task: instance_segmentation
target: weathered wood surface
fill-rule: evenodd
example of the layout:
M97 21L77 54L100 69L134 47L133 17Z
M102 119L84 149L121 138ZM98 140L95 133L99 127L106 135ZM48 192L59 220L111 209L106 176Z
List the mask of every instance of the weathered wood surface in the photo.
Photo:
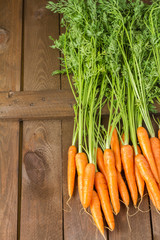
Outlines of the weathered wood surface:
M61 121L38 121L24 122L23 135L23 150L22 173L22 197L21 220L21 239L26 240L50 240L55 239L59 240L63 239L62 205L62 173L61 150ZM34 1L25 1L24 10L25 8L24 31L24 91L38 91L50 89L58 89L60 86L60 80L58 75L54 79L51 75L52 70L59 67L58 51L50 51L48 35L53 35L54 38L58 37L59 31L59 16L49 13L45 8L47 1L32 0ZM40 185L38 183L40 178Z
M19 122L10 123L8 122L0 122L0 240L17 240L17 236L18 194L18 178L19 140ZM22 0L1 0L0 3L0 91L8 91L11 89L14 91L20 91L21 60L21 40L22 36L21 32L22 28L21 24L22 14Z
M4 92L0 93L0 119L5 120L5 119L16 120L27 120L44 119L48 119L52 118L55 119L59 119L69 117L73 117L74 115L73 104L74 106L75 102L72 92L69 90L48 90L42 91L30 91L12 92L14 91ZM103 109L103 115L108 113L107 105Z
M56 69L60 68L58 51L54 51L49 48L50 42L47 36L51 35L56 39L62 30L59 25L60 16L51 13L45 9L46 0L39 1L39 0L28 1L0 0L0 120L6 120L0 122L0 239L3 240L75 240L88 240L92 239L99 240L103 239L88 214L83 213L78 194L77 185L76 185L73 197L69 203L72 209L71 213L66 203L68 199L67 186L67 154L68 148L71 143L73 123L73 105L75 101L71 92L69 86L66 76L51 76L51 72ZM159 226L160 218L151 203L151 211L147 213L138 213L134 216L129 218L132 231L129 231L126 215L126 208L121 203L121 210L118 216L115 217L116 223L116 229L112 233L106 230L106 240L138 240L142 239L153 240L160 240L160 230ZM17 120L33 120L23 122L23 150L19 149L19 139L21 139L22 131L19 135L19 124ZM22 192L20 200L21 178L18 182L18 176L21 177L21 162L19 165L18 160L21 155L23 155L22 164ZM148 198L146 195L140 208L143 210L149 209ZM130 215L136 211L131 203L130 208ZM22 11L24 1L24 25L23 27ZM108 113L107 107L102 110L104 116ZM156 105L156 106L160 114L160 106ZM108 117L104 117L105 124ZM21 56L21 50L23 50L22 58ZM22 70L21 67L21 60L22 59ZM25 91L20 92L20 89Z
M74 112L73 107L75 103L74 97L70 89L64 89L60 90L56 90L26 91L22 91L16 92L12 91L6 92L0 92L0 120L20 120L53 119L61 119L70 117L74 117ZM102 116L108 115L109 113L106 103L102 110ZM156 103L155 102L155 106L158 115L160 112L160 104ZM64 84L64 79L62 76L62 87ZM66 86L68 82L66 79Z

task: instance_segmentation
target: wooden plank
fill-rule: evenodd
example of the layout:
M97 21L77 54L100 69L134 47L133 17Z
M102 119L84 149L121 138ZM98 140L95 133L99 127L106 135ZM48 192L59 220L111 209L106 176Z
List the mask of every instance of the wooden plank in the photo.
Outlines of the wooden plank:
M150 199L151 213L152 226L153 230L153 239L155 240L159 240L160 238L160 230L159 226L160 220L160 215L156 210L151 201ZM154 122L156 121L152 121L153 126L155 130L156 135L157 137L158 131L158 127L156 123ZM158 115L159 120L160 119L160 115Z
M61 122L59 121L33 121L24 123L23 146L22 185L22 210L21 223L21 239L26 240L30 239L34 240L55 239L62 239L62 217L61 174L62 170L61 165L61 134L60 136Z
M41 119L58 118L73 117L74 115L73 106L75 103L73 95L70 90L47 90L45 91L33 91L15 92L9 91L11 92L4 92L0 93L0 100L1 98L0 107L0 119L5 119L28 120ZM107 114L108 112L107 107L105 107L102 114Z
M80 202L79 197L77 185L77 181L76 180L75 186L75 190L72 198L69 203L72 209L72 211L70 211L70 209L67 205L66 203L69 197L68 198L67 181L67 152L72 140L73 122L73 120L69 119L67 120L63 120L62 123L62 132L63 160L63 197L64 219L64 239L67 240L83 240L81 239L88 240L103 240L104 238L102 237L90 216L83 211L82 206ZM105 231L105 235L107 239L107 231Z
M61 240L63 235L62 226L62 181L61 146L61 121L40 121L24 122L24 133L23 140L24 144L23 148L22 175L22 200L21 223L21 239L26 240L30 239L35 240L47 240L56 239ZM54 15L45 9L47 2L46 0L34 0L32 1L25 1L24 40L24 90L31 91L38 91L50 89L57 89L60 85L59 76L52 78L51 73L54 67L59 68L58 51L52 51L49 47L50 42L47 36L52 35L55 39L58 35L59 29L58 15Z
M45 91L34 91L14 92L10 92L0 93L0 119L21 119L25 120L44 119L54 118L73 117L74 115L73 106L75 102L72 94L71 91L65 90L67 91L55 90L47 90Z
M18 201L17 203L18 195L18 154L19 140L18 142L19 136L19 127L18 123L4 123L0 122L0 178L0 235L2 240L17 240L17 207Z
M17 240L17 222L18 190L18 165L19 129L19 123L17 122L12 123L6 122L1 122L0 125L0 192L0 236L1 240ZM0 70L0 91L8 91L11 89L14 91L19 91L20 89L21 59L21 45L22 11L22 0L13 1L15 0L1 0L0 3Z
M131 229L130 231L127 219L127 210L125 206L121 202L121 208L120 213L116 216L115 217L116 226L114 231L109 233L109 240L147 240L145 239L151 240L152 238L151 228L150 219L150 213L148 212L145 213L139 212L134 216L128 218ZM140 209L144 210L142 211L147 211L149 208L148 200L148 196L145 196L141 205L140 204ZM134 208L132 201L129 208L129 214L133 214L137 212L139 210Z
M55 90L33 91L27 91L15 92L11 91L7 92L0 92L0 119L4 120L8 119L13 120L25 120L46 119L52 119L50 118L59 119L71 117L74 117L74 113L73 108L75 101L71 90L65 90ZM102 110L102 116L110 114L109 113L108 109L106 104ZM155 107L157 111L157 114L160 113L160 105L157 103L155 103Z

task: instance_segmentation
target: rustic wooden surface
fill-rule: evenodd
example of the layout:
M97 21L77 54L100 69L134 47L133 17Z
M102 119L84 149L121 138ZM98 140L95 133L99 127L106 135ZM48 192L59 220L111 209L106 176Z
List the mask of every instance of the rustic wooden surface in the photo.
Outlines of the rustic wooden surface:
M44 240L45 239L62 239L63 234L62 215L62 174L61 151L61 122L52 120L50 121L44 121L24 122L23 129L23 150L22 173L22 187L21 220L21 239L25 240L32 239ZM34 1L25 1L24 8L24 90L31 91L38 91L50 89L59 89L60 85L59 75L52 79L51 73L54 67L59 68L58 52L50 51L48 36L52 34L54 38L58 37L59 31L59 15L53 15L45 9L47 1L32 0ZM26 156L28 152L33 152L30 156ZM41 184L37 184L39 179L41 179ZM39 156L36 160L35 153ZM34 173L34 177L30 176Z
M89 215L83 212L78 196L77 185L73 197L70 202L71 212L66 203L68 199L67 188L67 155L68 147L71 143L73 123L73 108L74 100L70 90L68 82L65 76L50 76L53 70L60 68L59 56L59 52L49 48L50 42L47 36L52 35L55 39L64 29L60 29L60 16L45 9L46 0L16 0L0 0L0 119L4 119L0 123L0 240L92 240L103 240ZM160 240L160 215L155 211L146 194L140 207L144 211L151 209L151 211L145 213L139 212L134 216L129 218L132 231L129 230L126 215L126 208L121 203L121 210L118 216L115 217L116 223L116 227L115 231L111 233L106 229L105 235L107 240ZM129 213L131 214L137 211L131 203ZM103 115L107 114L107 108L104 108ZM107 125L107 116L103 120ZM19 124L18 120L26 120ZM155 122L154 124L157 132L157 128ZM157 111L160 112L159 106Z
M0 103L0 119L5 120L22 120L55 119L61 119L65 118L74 117L74 112L73 107L75 103L74 97L69 87L67 90L68 85L68 81L65 77L62 77L62 90L55 90L25 91L15 91L1 92L0 95L1 102ZM108 108L106 104L102 109L102 116L109 114ZM160 105L157 103L155 103L155 106L157 113L160 113ZM64 78L66 79L64 82ZM67 86L65 86L65 82L66 84Z
M0 122L0 240L17 240L18 217L18 176L19 148L19 122L15 122L11 123L7 122ZM13 1L15 0L1 0L0 3L0 91L8 91L11 89L14 91L20 91L21 73L21 55L22 23L22 0Z

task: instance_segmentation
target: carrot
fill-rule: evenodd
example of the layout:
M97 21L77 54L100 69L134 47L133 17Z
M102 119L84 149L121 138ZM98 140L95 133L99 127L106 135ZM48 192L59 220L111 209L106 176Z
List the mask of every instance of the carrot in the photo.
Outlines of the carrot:
M112 134L111 143L111 148L114 154L116 163L116 167L119 172L121 172L121 161L120 146L118 136L116 128L115 127Z
M109 191L112 204L114 210L116 215L119 213L120 209L119 195L118 190L117 173L115 166L115 160L113 151L110 149L106 149L104 152L104 163L106 171L107 176L108 184Z
M142 199L143 196L144 194L144 188L145 184L143 179L136 164L135 165L135 174L137 186L138 186L138 190ZM141 150L139 146L137 145L138 154L141 154Z
M112 230L114 230L115 226L114 218L113 214L109 197L107 183L105 178L103 174L99 172L97 172L95 176L95 187L97 191L101 204L102 209L109 227Z
M101 172L101 174L102 172L105 177L107 182L107 175L105 170L104 161L104 156L102 150L99 148L97 148L97 163L98 167Z
M156 203L156 202L150 189L148 185L146 183L147 190L150 198L154 206L157 208Z
M93 189L92 194L92 196L90 205L91 213L93 217L95 223L97 227L103 236L104 236L104 226L102 214L100 206L100 201L98 196L97 194Z
M155 161L157 167L159 178L160 176L160 140L158 138L154 137L150 138L151 147Z
M158 137L160 141L160 128L158 131Z
M79 195L81 203L83 202L82 199L83 193L82 195L83 191L83 178L85 167L87 166L88 162L87 155L83 152L81 153L76 154L76 164L78 176L78 187Z
M139 146L137 145L138 154L141 154L141 150Z
M122 199L125 205L128 206L129 206L129 195L126 184L125 183L121 175L122 174L117 171L118 188Z
M150 166L152 172L157 182L160 183L157 169L154 157L152 151L150 142L148 134L145 128L141 127L138 127L137 132L138 139L142 150L143 154L147 160Z
M142 198L144 194L144 190L145 184L143 179L141 175L137 166L136 164L135 166L135 171L136 181L138 188L139 193L141 197Z
M75 157L77 152L77 148L74 146L70 146L68 150L68 193L70 198L72 197L74 189L75 177L76 172L76 168Z
M146 183L147 186L148 184L149 191L150 189L152 196L153 194L154 201L155 199L157 209L160 210L160 191L157 184L155 179L150 169L150 167L147 161L143 155L142 154L138 154L135 158L136 164L139 170L142 177Z
M135 169L133 158L133 150L132 146L128 145L123 145L122 149L121 147L121 152L123 168L125 173L125 175L128 185L131 195L134 205L135 206L136 206L138 197L137 187L136 182L135 176L135 172L134 167Z
M84 208L90 207L89 206L91 201L93 189L94 184L95 172L95 165L91 163L88 163L85 169L83 179L83 189L82 204Z

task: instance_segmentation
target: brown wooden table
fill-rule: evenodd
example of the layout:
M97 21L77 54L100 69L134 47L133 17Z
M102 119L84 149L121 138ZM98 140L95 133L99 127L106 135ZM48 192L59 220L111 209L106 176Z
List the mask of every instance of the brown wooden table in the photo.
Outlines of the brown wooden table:
M0 0L0 240L86 240L101 240L103 239L88 215L81 212L81 207L76 186L73 198L70 202L72 209L69 213L66 203L68 198L67 189L67 153L68 147L71 143L73 120L73 108L74 100L69 88L68 82L64 76L50 76L53 70L60 68L59 55L58 51L54 51L49 48L51 42L48 37L50 35L57 39L61 32L60 23L60 16L45 9L47 1L43 0ZM111 233L106 230L106 236L107 240L160 240L160 217L153 207L146 194L140 209L148 210L150 205L151 210L146 213L139 212L134 217L129 218L132 230L130 233L126 218L126 208L121 203L121 210L119 215L115 217L116 221L116 227L115 231ZM104 121L107 121L107 109L103 109ZM134 213L135 211L131 203L130 209L130 213Z

